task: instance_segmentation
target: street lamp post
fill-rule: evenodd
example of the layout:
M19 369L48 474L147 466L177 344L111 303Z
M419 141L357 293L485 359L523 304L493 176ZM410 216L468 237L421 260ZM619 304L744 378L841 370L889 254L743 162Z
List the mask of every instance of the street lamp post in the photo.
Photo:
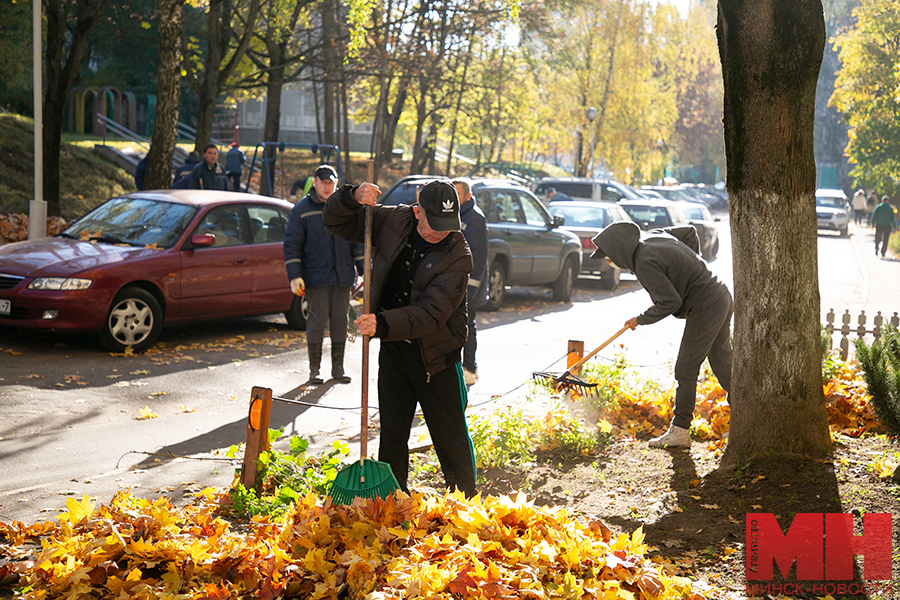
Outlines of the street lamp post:
M590 123L590 153L589 176L593 180L594 172L594 121L598 115L598 110L592 106L586 109L585 114Z

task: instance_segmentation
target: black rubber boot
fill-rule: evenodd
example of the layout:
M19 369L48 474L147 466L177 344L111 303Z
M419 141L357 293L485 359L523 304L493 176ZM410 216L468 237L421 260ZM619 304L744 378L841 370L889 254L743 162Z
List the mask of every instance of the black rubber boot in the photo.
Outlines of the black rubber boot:
M343 362L345 350L345 344L343 343L338 344L333 342L331 351L332 359L332 378L338 383L346 384L351 383L351 378L345 374L343 367Z
M323 384L323 379L319 376L322 353L322 343L308 345L309 365L310 372L309 383L314 384Z

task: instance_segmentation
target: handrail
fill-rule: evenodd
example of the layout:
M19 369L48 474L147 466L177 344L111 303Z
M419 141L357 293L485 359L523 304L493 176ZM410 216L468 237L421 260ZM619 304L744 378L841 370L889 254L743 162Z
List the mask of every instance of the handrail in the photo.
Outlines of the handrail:
M467 157L466 157L454 152L452 156L455 160L466 163L470 165L475 165L476 161ZM448 153L447 149L437 146L435 148L435 155L441 155L441 160L445 160Z
M110 130L118 136L140 145L149 152L150 142L151 141L139 135L120 124L102 114L97 113L97 122L104 126L104 130L103 141L105 146L106 136L106 131Z

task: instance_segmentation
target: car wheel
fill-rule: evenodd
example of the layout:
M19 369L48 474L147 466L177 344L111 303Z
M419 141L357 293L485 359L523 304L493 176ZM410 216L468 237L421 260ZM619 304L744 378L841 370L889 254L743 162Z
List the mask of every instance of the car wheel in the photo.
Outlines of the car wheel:
M602 272L601 275L600 284L603 289L612 290L616 289L620 281L621 270L613 266L609 272Z
M552 286L552 296L555 301L566 302L570 301L573 286L576 275L576 264L571 258L567 258L562 271L559 277Z
M284 313L284 315L290 327L297 330L306 330L309 311L308 303L305 296L294 296L290 309Z
M162 313L158 300L149 292L139 287L128 287L119 292L113 300L100 336L101 345L113 352L123 352L130 346L133 351L143 351L155 343L162 326Z
M488 289L488 298L481 310L495 311L499 309L505 296L506 286L506 274L504 266L498 262L494 262L491 266L489 274Z

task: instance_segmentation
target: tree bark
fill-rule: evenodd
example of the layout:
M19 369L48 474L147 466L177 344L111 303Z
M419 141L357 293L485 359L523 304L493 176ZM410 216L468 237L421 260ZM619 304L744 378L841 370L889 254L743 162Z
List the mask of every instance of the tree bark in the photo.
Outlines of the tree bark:
M146 182L146 189L165 189L171 186L172 164L175 144L181 92L181 50L180 39L183 29L183 10L184 0L157 0L158 24L158 48L157 103L150 151L148 155Z
M70 24L69 7L73 4L63 0L43 0L43 8L47 23L46 59L46 84L42 116L43 164L43 189L47 207L48 216L61 216L60 191L60 159L61 139L64 108L68 95L77 79L85 55L91 32L99 16L105 12L110 0L83 0L77 3L74 19Z
M284 82L284 67L273 67L268 71L266 87L267 91L266 100L266 111L264 125L264 141L271 142L277 142L280 134L280 124L282 89ZM266 173L262 173L260 179L260 194L271 196L275 190L269 190L269 181L273 182L273 188L276 180L276 149L272 146L266 146L264 150L267 159L264 163L264 168L268 170L268 179Z
M820 319L815 202L816 173L813 152L813 129L816 83L826 38L821 0L719 0L717 36L724 77L724 126L734 265L735 323L730 438L721 464L726 470L754 457L776 453L825 454L831 448L821 380Z
M337 139L335 133L335 112L336 96L335 89L336 85L335 81L338 69L335 35L335 0L327 0L322 4L323 42L323 62L324 66L323 87L324 121L324 143L328 145L335 145Z

